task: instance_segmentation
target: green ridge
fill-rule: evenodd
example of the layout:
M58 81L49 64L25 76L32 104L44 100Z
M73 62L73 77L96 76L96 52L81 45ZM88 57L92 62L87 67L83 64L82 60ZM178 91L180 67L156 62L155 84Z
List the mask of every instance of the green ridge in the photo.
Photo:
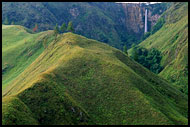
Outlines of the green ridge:
M35 34L29 33L28 34L29 30L21 26L15 25L2 25L2 66L3 80L2 85L3 83L3 88L20 74L43 52L45 47L44 44L47 45L53 40L52 31L41 32ZM46 39L47 37L46 42L45 41L45 37Z
M187 96L183 94L178 90L173 87L165 80L159 77L132 60L125 54L118 50L100 42L72 33L64 33L66 34L59 35L56 42L52 41L48 46L32 63L3 89L3 100L7 102L6 106L3 101L3 124L25 124L26 118L28 122L27 124L41 124L43 125L52 124L108 124L147 125L152 125L156 124L161 125L175 125L187 124ZM7 99L13 96L25 106L33 113L28 113L23 121L18 122L6 116L6 112L12 113L7 110L7 105L13 102ZM22 118L18 116L18 119L22 120ZM19 103L17 107L21 107ZM14 107L10 106L14 111ZM21 58L25 56L22 54ZM21 114L26 112L24 110Z

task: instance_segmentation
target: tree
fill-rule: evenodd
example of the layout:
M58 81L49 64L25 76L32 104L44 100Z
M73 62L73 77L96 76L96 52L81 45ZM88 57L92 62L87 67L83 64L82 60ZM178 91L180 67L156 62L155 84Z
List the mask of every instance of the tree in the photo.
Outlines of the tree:
M13 20L11 23L11 25L14 25L15 24Z
M133 43L131 47L132 47L132 53L131 57L136 61L138 61L138 51L139 49L137 45Z
M73 25L71 20L68 24L67 31L71 32L75 32L74 31Z
M43 44L44 49L48 48L47 47L47 38L48 40L47 36L45 39L44 37Z
M33 32L36 32L38 28L38 25L36 23L34 29L33 27Z
M131 57L136 61L153 72L157 74L162 71L163 67L162 68L160 61L161 63L162 55L161 57L161 52L154 48L153 48L149 50L148 50L144 48L135 46L135 48L133 45L132 51L132 55Z
M131 47L132 48L134 49L136 46L136 44L134 42Z
M7 25L9 24L8 18L6 17L4 21L4 24Z
M60 33L64 33L66 30L66 25L67 24L63 23L60 29Z
M136 61L138 61L138 54L137 49L134 49L133 54L133 59Z
M55 38L56 40L58 33L59 35L59 30L58 25L57 23L54 29L54 32Z
M128 56L127 47L125 44L123 47L124 54L125 52Z

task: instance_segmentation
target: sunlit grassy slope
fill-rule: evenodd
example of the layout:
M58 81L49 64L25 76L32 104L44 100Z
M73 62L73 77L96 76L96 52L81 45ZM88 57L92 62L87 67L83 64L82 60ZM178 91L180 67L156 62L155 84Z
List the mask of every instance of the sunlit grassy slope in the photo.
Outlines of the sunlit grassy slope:
M35 34L33 34L27 29L21 26L15 25L2 25L2 74L3 80L2 85L3 83L3 88L14 79L21 73L42 53L44 49L48 44L48 43L52 41L52 31L48 31Z
M164 70L159 73L161 74L158 74L172 83L178 88L182 91L187 94L188 92L188 3L187 2L183 2L179 3L175 3L161 16L165 18L166 22L161 29L154 34L147 38L146 40L139 44L139 45L148 49L155 48L161 51L163 58L161 62L162 66L164 66Z
M149 124L178 124L187 124L187 96L171 86L167 81L159 77L132 60L130 58L120 51L107 45L94 40L88 39L82 36L71 33L67 33L58 36L57 41L52 41L46 49L17 77L3 89L3 109L2 120L3 124L126 124L130 125Z

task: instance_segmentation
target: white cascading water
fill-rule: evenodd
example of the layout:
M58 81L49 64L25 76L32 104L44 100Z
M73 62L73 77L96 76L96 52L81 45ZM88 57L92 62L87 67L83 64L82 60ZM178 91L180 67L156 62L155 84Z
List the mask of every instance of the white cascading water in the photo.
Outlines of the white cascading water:
M147 10L146 8L145 15L145 34L147 31Z

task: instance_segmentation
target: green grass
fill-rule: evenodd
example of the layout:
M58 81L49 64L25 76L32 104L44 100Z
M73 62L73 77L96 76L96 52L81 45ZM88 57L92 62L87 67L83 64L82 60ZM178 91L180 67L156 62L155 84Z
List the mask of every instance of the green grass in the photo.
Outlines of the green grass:
M165 17L165 19L166 23L164 24L162 28L155 33L139 44L139 46L141 46L148 49L155 48L161 52L163 57L162 58L161 65L165 67L164 68L160 73L159 75L164 78L166 79L183 92L187 94L188 94L188 73L186 73L186 71L188 64L188 3L186 2L184 2L179 3L174 3L174 5L169 9L165 12L163 14L161 17ZM130 49L129 54L131 54L131 50Z
M33 114L27 106L21 101L20 100L19 98L12 96L8 97L6 97L2 99L2 111L3 115L2 122L3 125L12 125L14 124L19 125L23 124L21 125L26 125L31 124L35 125L39 124L38 121L35 120L32 115Z
M5 100L11 96L17 97L32 113L32 118L39 124L101 124L108 125L113 124L142 125L150 125L159 124L157 125L187 124L187 96L183 94L178 90L171 86L168 82L154 74L129 58L129 57L118 50L100 42L71 33L66 33L62 35L59 35L56 42L51 42L45 50L18 76L3 89L3 99ZM12 124L21 124L7 118L2 120L6 123L9 123L7 121ZM5 110L2 115L5 118L5 113L10 110ZM31 124L30 116L28 118L28 124ZM3 109L7 108L7 105L3 105ZM6 102L11 104L11 101Z
M16 25L2 25L2 31L3 29L2 36L2 58L3 78L3 88L9 83L13 80L20 74L44 51L43 43L45 39L43 38L48 37L47 42L47 44L52 41L53 37L52 36L52 31L48 31L35 34L28 33L26 28Z

